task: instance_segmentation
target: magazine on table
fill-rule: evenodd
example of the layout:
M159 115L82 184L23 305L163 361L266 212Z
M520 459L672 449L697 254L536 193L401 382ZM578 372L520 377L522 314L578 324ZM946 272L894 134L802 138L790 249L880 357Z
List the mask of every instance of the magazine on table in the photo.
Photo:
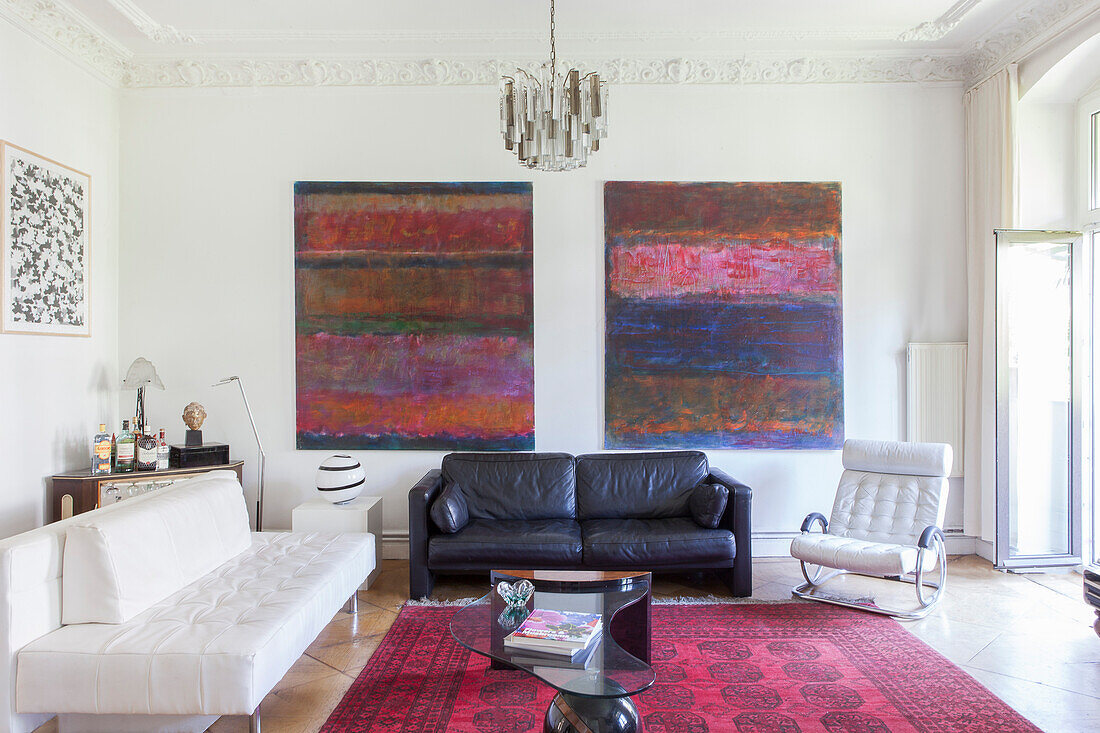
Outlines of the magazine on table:
M598 640L585 648L579 649L572 657L562 654L523 649L515 647L510 647L510 661L514 663L534 667L549 667L565 669L583 670L587 669L600 645Z
M598 614L548 609L534 609L519 627L505 637L504 643L505 647L536 651L573 657L592 644L602 631L602 615Z

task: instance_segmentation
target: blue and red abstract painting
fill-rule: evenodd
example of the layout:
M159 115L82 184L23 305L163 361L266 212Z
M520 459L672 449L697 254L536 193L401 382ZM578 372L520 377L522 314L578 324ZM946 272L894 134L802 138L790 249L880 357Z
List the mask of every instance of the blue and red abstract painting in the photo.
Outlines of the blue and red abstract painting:
M534 447L533 363L532 194L531 183L398 183L296 182L294 191L295 229L297 444L298 449L365 449L528 450Z
M844 438L841 273L841 196L839 183L725 183L607 182L604 189L606 256L605 447L610 448L677 448L840 449Z

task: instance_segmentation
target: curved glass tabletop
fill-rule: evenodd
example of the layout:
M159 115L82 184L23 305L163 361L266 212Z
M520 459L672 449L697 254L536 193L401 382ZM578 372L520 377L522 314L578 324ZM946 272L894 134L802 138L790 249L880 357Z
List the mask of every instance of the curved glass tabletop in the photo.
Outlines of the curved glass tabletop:
M505 605L495 590L459 610L452 619L450 627L452 635L458 643L474 652L527 672L563 693L587 697L612 698L634 695L650 687L655 682L655 672L651 666L622 649L611 635L611 619L620 610L642 600L648 592L648 584L642 582L632 589L600 592L544 592L537 589L527 608L569 610L603 614L603 630L583 668L556 666L551 662L540 664L530 659L531 653L504 648L504 637L522 621L522 614L517 618L504 613Z

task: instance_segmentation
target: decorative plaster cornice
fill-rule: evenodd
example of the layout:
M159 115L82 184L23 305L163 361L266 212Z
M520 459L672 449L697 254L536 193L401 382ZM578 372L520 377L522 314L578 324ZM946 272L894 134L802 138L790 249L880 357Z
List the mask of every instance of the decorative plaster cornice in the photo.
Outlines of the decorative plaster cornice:
M196 38L182 32L173 26L159 23L130 0L107 0L111 5L140 31L146 37L160 44L177 43L196 43Z
M959 0L939 17L934 20L922 23L898 35L897 40L904 42L935 41L944 37L959 24L964 16L982 0Z
M1065 21L1071 22L1080 11L1091 12L1100 8L1098 0L1034 0L1030 4L1015 14L984 38L976 43L966 57L966 65L968 69L967 83L975 83L1005 63L1019 60L1019 56L1028 48L1051 37L1061 29L1061 24Z
M104 80L116 85L120 82L123 70L132 54L122 46L114 41L86 18L66 4L47 0L0 0L0 14L50 44L57 50L76 61Z
M129 66L122 79L123 85L130 88L171 87L468 85L498 85L501 73L516 69L516 62L444 58L409 60L299 58L295 59L221 59L195 58L157 61L142 58ZM562 60L564 66L598 70L610 84L798 84L821 83L948 82L959 82L965 73L958 58L890 57L877 55L862 57L692 59L686 58L656 59L628 58L582 61ZM532 62L518 65L534 72L539 64Z
M267 41L288 42L337 42L378 44L417 43L426 45L463 44L467 45L501 41L543 44L548 40L545 32L524 30L464 31L420 31L393 29L383 31L295 30L192 30L189 35L198 43L225 43ZM687 42L820 41L875 41L892 40L898 35L894 29L843 29L839 28L789 29L758 29L747 28L732 30L681 30L574 32L557 32L557 40L577 44L596 45L622 41L644 43L660 41ZM108 0L113 3L129 0ZM977 2L981 0L962 0L966 2Z
M0 14L41 38L109 82L131 88L172 87L448 85L497 85L501 69L515 69L514 63L479 58L287 57L237 58L207 54L188 57L135 56L62 0L0 0ZM973 82L1100 6L1100 0L1034 0L965 54L907 55L867 52L859 56L832 55L784 57L771 53L722 58L619 57L588 61L581 67L600 69L609 81L621 84L762 84L921 82ZM154 40L168 43L191 38L169 26L158 25L129 0L108 0L117 7L137 10L131 21ZM960 0L921 34L945 33L980 0ZM760 33L759 39L778 37L783 31L733 31L732 35ZM672 31L621 35L633 38L665 38ZM604 34L581 34L581 38L606 40ZM816 33L836 33L825 28Z

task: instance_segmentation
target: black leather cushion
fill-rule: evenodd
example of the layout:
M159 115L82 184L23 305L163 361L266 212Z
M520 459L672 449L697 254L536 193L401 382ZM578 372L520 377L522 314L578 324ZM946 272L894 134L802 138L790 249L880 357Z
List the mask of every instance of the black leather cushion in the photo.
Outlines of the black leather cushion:
M451 483L442 490L430 508L430 517L438 528L445 533L452 534L464 528L469 520L468 508L459 484Z
M461 486L471 519L574 519L576 515L574 458L570 455L562 453L456 453L445 456L442 463L442 472L446 485L453 482Z
M576 457L577 491L577 516L580 520L607 518L647 518L690 517L689 502L692 490L709 474L706 454L698 451L589 454Z
M689 503L692 518L701 527L712 529L717 528L720 520L727 506L729 491L726 487L716 484L700 483L692 492Z
M580 522L583 541L584 564L589 567L620 568L679 566L696 563L701 564L732 563L736 553L733 534L728 530L702 528L689 518L669 518L665 519L604 519L588 520Z
M568 567L579 566L582 559L581 531L578 523L572 520L494 520L472 519L466 527L456 534L436 535L429 540L428 557L429 568L441 570L450 569Z

